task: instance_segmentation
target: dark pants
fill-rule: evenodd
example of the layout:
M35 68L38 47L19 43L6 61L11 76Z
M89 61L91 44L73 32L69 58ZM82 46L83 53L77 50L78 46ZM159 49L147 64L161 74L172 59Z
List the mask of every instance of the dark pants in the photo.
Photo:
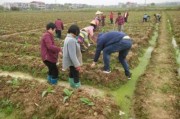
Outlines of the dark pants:
M103 53L104 66L104 70L110 70L110 65L109 67L110 57L111 53L118 52L119 52L119 58L118 56L119 61L123 67L125 72L125 75L128 76L130 75L129 67L127 61L126 63L126 59L125 59L132 45L132 44L131 40L121 40L120 42L110 45L104 48Z
M61 36L61 30L56 30L57 39L58 37L60 40Z
M126 23L128 18L126 17L125 17L124 20Z
M103 19L102 21L102 26L106 25L105 24L105 21Z
M110 18L110 21L112 25L113 23L113 18Z
M47 66L49 71L48 70L48 75L51 75L53 79L54 78L58 78L59 73L58 70L56 63L54 63L50 62L46 60L44 61L43 61L46 66Z
M147 18L143 18L143 22L147 22Z
M74 66L71 66L69 67L70 69L69 77L74 79L74 83L79 83L79 70L78 72Z

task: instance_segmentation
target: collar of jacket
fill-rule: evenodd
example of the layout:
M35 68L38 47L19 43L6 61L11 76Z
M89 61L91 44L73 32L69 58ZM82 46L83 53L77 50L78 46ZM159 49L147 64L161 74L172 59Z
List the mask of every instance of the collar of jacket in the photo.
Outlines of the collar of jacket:
M46 33L50 35L52 38L53 36L53 34L48 31Z
M73 35L68 33L67 36L68 37L75 38Z

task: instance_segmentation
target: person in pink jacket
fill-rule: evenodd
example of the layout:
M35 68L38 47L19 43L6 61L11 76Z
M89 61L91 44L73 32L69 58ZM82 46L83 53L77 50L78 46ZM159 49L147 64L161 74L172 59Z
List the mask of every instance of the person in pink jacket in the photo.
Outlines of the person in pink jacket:
M98 24L97 20L93 20L90 22L90 26L88 26L80 30L86 32L88 35L88 40L92 42L94 45L96 42L96 38L94 36L94 32L96 31L97 25Z
M41 39L40 50L41 48L41 57L43 62L48 68L48 75L47 80L48 78L48 83L52 84L56 84L58 79L58 69L56 65L58 58L59 53L61 56L61 51L62 51L60 47L55 46L54 39L54 35L56 28L55 24L53 23L48 23L46 27L46 31L47 30L43 35Z
M113 12L111 11L109 16L111 24L113 24Z

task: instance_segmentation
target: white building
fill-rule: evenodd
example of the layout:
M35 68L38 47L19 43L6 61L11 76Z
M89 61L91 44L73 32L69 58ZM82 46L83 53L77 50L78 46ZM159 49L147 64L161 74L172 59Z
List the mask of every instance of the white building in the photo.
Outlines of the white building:
M29 9L30 8L30 4L28 3L27 3L16 2L12 4L12 7L16 7L22 9Z
M21 9L29 9L30 8L30 4L28 3L24 3L18 2L10 3L6 2L8 3L4 3L3 6L5 9L12 9L10 8L15 7Z
M11 9L11 4L13 3L4 3L2 6L6 9Z
M30 5L35 8L40 9L45 9L46 6L44 2L35 1L31 1L33 2L30 2Z

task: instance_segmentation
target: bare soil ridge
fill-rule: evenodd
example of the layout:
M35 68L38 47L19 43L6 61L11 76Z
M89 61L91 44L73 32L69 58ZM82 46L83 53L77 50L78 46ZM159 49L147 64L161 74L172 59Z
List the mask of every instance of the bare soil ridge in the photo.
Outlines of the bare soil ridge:
M164 13L163 12L163 16L162 23L160 23L160 33L156 48L155 48L153 53L152 56L151 61L148 68L145 73L141 78L141 79L138 84L136 91L135 106L135 113L137 118L158 119L172 119L176 118L175 115L177 116L179 110L175 110L173 107L175 100L176 97L173 93L172 87L174 86L174 82L177 78L176 65L174 57L173 50L171 43L171 38L169 33L168 32L166 17Z

